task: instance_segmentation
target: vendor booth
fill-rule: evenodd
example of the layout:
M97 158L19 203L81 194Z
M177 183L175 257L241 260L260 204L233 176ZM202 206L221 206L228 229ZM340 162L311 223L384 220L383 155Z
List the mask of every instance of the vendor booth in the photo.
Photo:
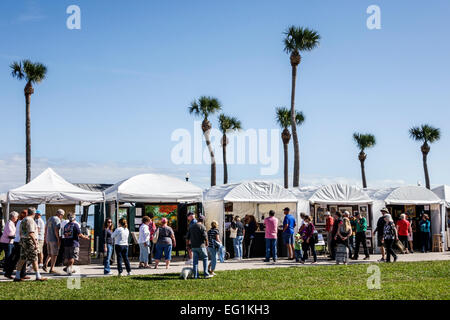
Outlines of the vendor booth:
M206 226L209 230L212 220L218 221L220 234L224 236L224 242L228 252L233 253L231 241L228 237L230 232L227 230L234 216L238 215L242 219L247 215L254 215L258 228L252 249L251 256L264 256L265 250L264 233L263 220L267 217L270 210L274 210L279 221L279 227L281 228L284 217L283 210L286 206L290 208L290 212L295 218L298 224L297 200L293 193L280 185L272 182L260 181L250 181L239 183L211 187L203 192L203 205L206 216ZM285 251L281 239L278 241L280 257Z
M372 252L373 246L372 221L372 200L366 192L362 189L357 187L344 184L332 184L318 187L297 188L293 189L293 193L297 196L299 203L305 209L301 212L310 213L317 230L322 233L325 241L327 240L325 232L326 218L325 213L329 211L331 215L338 211L343 212L347 211L352 215L356 212L361 212L362 216L367 219L368 227L366 234L367 246ZM306 206L310 207L306 210Z
M450 248L450 186L448 185L442 185L431 190L440 198L440 199L444 201L444 213L443 217L444 217L443 223L444 227L444 236L446 244L446 248Z
M34 179L25 185L11 190L7 193L7 212L14 210L20 211L31 206L36 207L41 204L46 204L45 214L46 220L54 215L59 208L65 209L66 213L71 212L75 213L76 205L80 207L80 214L83 210L83 206L88 206L94 203L100 203L104 201L104 195L100 192L93 192L82 189L68 182L54 171L50 167ZM80 239L80 264L89 263L90 259L91 241L89 240Z
M411 223L413 234L414 249L417 250L420 248L420 238L418 224L423 215L426 214L429 216L431 223L431 234L441 236L441 241L444 241L443 237L444 225L441 221L445 221L443 215L443 201L434 193L424 187L418 186L403 186L403 187L379 189L365 189L373 201L373 221L375 225L381 214L380 210L386 206L396 223L402 213L406 214ZM432 241L430 238L430 250Z
M169 225L173 228L177 242L177 247L173 249L177 251L185 249L185 244L184 237L187 231L187 212L191 211L198 215L201 211L202 189L187 181L166 175L158 174L140 174L120 182L112 186L105 190L105 198L108 203L107 215L113 220L114 226L119 219L126 217L131 232L138 232L143 216L152 216L153 220L157 225L163 217L168 219ZM136 241L135 237L129 240Z

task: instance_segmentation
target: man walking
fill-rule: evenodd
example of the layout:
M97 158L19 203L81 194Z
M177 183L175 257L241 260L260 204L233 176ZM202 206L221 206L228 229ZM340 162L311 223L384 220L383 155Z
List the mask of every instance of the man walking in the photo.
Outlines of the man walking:
M332 236L332 230L334 222L334 218L331 215L329 211L328 210L325 214L326 218L326 225L325 229L327 236L327 248L329 256L331 257L331 242L333 237Z
M75 221L75 217L76 219L75 213L69 213L68 218L69 222L64 226L64 238L63 242L64 248L64 256L66 260L66 272L70 275L74 274L73 267L74 263L79 257L79 251L80 247L79 240L80 237L89 241L89 237L82 234L79 225Z
M28 261L32 262L32 267L36 274L36 281L44 281L48 279L41 277L38 267L38 249L37 230L37 226L34 220L35 216L36 208L29 208L27 217L23 219L20 225L20 247L21 245L20 259L17 265L16 270L16 276L14 280L16 282L25 281L21 277L21 271L23 267L26 263Z
M294 260L294 233L296 225L295 219L290 213L289 214L290 210L288 207L284 208L284 213L285 217L283 223L283 234L282 232L283 241L287 247L288 251L288 260Z
M266 252L266 256L264 262L269 262L272 253L273 262L277 262L277 236L278 224L278 220L275 216L275 212L271 209L269 212L269 217L264 219L265 231Z
M199 274L198 269L199 259L201 259L203 263L204 279L213 277L208 272L208 255L207 251L208 243L208 238L205 226L204 227L203 223L205 219L203 215L198 217L198 222L190 226L187 235L187 240L192 249L193 257L193 266L194 278L197 279L199 278Z
M61 220L65 213L63 209L58 209L55 216L48 219L44 237L47 244L47 256L44 262L43 270L47 273L48 262L50 261L51 264L49 273L54 274L58 274L54 269L57 259L61 242L60 234L60 230Z
M382 257L379 261L380 262L384 262L385 260L385 248L383 243L383 239L384 227L386 223L384 216L389 213L388 209L384 207L380 211L382 215L379 219L378 219L376 228L374 232L375 233L377 233L377 244L380 249Z
M188 259L185 264L189 265L192 264L193 255L191 245L190 245L186 234L186 249L188 253ZM188 225L188 232L190 228L190 227L198 223L197 222L197 221L193 212L189 212L187 215Z
M37 236L39 253L38 256L38 263L40 268L44 267L43 266L43 253L45 234L45 224L41 216L41 211L37 209L35 219L38 231Z
M360 212L357 212L356 219L357 217L356 224L356 238L355 251L354 255L353 260L358 260L359 250L361 242L362 243L364 251L365 256L364 260L368 260L369 259L369 255L366 242L366 234L365 234L367 230L367 222L366 218L362 216Z

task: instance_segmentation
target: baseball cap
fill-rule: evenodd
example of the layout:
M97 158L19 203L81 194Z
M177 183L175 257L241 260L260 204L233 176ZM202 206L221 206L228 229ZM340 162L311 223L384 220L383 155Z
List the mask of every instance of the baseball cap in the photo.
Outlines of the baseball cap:
M201 215L198 217L198 221L200 222L204 222L205 218L205 216Z

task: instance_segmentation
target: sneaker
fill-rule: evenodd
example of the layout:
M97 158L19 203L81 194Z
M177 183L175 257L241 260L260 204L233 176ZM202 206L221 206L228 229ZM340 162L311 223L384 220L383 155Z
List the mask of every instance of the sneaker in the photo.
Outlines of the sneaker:
M208 279L213 277L213 275L209 275L211 274L204 276L205 279Z
M39 268L43 268L43 264L39 264L38 266Z
M263 262L270 262L270 259L264 259Z
M362 259L364 260L369 260L370 257L368 256L364 258Z
M123 276L122 273L118 273L118 277L122 277Z
M127 276L131 276L132 274L133 273L129 272L128 271Z
M385 262L385 260L386 259L382 258L376 261L380 262Z
M47 272L47 266L42 266L42 270L45 272Z
M106 276L108 276L112 275L112 272L108 272L103 274Z

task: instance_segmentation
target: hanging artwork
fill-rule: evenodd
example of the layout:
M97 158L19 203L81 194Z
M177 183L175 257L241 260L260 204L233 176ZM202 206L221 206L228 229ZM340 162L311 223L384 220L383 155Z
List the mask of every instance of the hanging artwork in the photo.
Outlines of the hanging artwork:
M150 215L150 212L153 216L153 220L158 226L162 218L168 219L168 225L175 231L177 231L178 225L178 205L174 204L175 205L145 205L145 215Z
M416 206L414 205L406 205L405 207L405 211L408 217L416 217Z
M325 212L326 210L327 209L321 206L317 205L315 207L315 221L314 221L316 225L325 225L326 221Z

